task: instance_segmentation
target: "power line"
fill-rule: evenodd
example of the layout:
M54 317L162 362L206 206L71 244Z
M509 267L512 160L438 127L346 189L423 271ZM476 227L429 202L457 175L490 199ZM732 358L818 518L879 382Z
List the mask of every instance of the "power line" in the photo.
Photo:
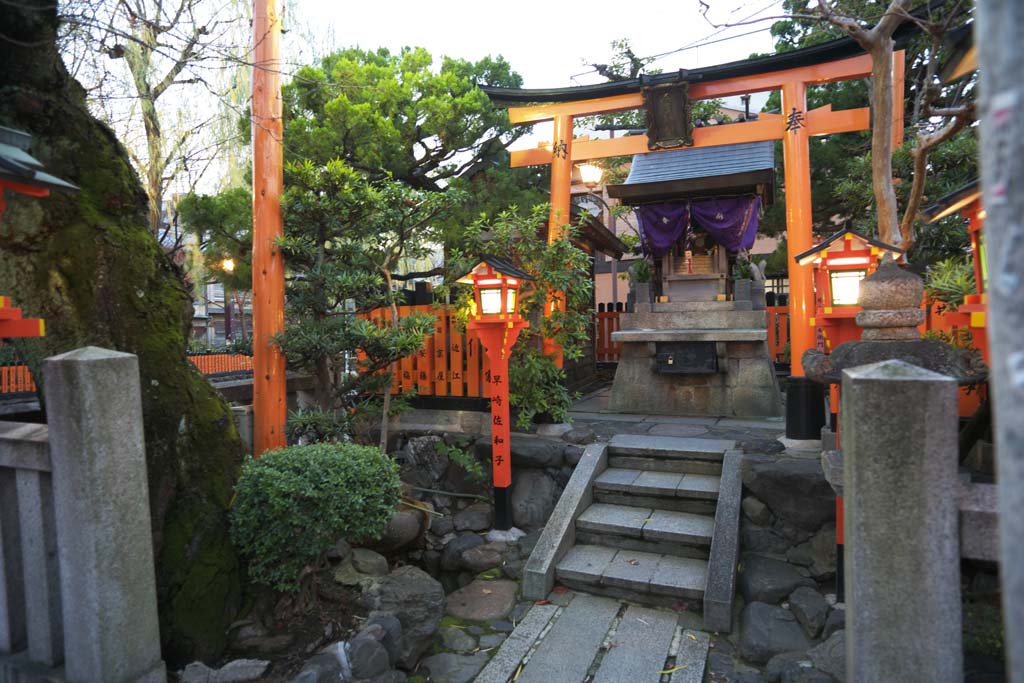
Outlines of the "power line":
M770 30L769 26L739 34L725 37L714 40L709 40L732 28L725 26L697 40L676 49L648 56L643 58L651 63L662 59L668 56L710 45L752 35ZM767 4L750 14L741 18L739 22L747 21L777 4L778 0L770 0ZM578 77L597 72L597 68L571 75L570 80L575 81ZM744 8L753 3L744 3L731 10L730 16Z

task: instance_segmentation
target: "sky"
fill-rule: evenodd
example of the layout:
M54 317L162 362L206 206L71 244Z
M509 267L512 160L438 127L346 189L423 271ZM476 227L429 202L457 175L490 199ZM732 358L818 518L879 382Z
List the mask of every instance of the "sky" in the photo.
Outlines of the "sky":
M523 78L525 88L559 87L595 83L605 80L583 62L606 63L612 55L611 41L628 37L636 56L663 55L649 67L669 71L696 68L745 59L755 52L773 52L769 21L722 29L714 27L701 13L701 0L631 2L600 0L588 2L524 0L508 3L463 0L348 2L336 0L290 0L285 21L296 27L294 40L285 40L286 61L308 62L315 52L354 45L366 48L416 46L426 47L436 59L442 55L475 60L487 55L502 55ZM780 0L704 0L709 7L707 16L718 25L781 15ZM543 137L545 131L538 127L534 133ZM760 103L757 97L752 103L756 110Z

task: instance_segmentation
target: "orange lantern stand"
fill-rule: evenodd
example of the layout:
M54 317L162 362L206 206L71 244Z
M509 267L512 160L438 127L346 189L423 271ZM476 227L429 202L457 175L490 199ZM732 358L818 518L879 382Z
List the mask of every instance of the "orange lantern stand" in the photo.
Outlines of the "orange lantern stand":
M813 265L814 297L814 315L808 322L815 330L819 350L826 354L842 343L859 340L862 332L855 322L856 314L862 310L858 303L860 281L875 271L882 255L887 254L894 258L903 257L904 251L896 247L865 236L849 228L834 233L808 250L794 257L799 266ZM832 418L832 430L836 429L839 402L838 385L831 385L829 399Z
M490 372L488 380L490 384L492 463L496 530L508 530L512 528L510 430L508 370L510 352L520 333L529 324L518 314L518 303L520 282L534 279L506 260L495 257L486 256L469 274L457 281L463 284L472 284L474 288L474 303L467 329L476 334L489 362Z

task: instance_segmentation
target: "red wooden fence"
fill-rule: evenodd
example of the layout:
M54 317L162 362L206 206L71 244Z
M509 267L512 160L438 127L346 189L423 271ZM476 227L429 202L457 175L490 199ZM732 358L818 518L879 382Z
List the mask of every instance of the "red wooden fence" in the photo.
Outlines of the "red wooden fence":
M767 331L769 355L774 362L783 362L788 361L789 351L787 347L789 343L789 311L788 306L768 306L767 311Z
M252 371L252 356L225 353L219 354L190 355L189 358L202 374L207 375L223 373ZM6 365L0 367L0 394L35 392L37 388L29 368L24 365Z
M252 371L253 367L252 356L225 353L223 354L212 354L190 355L190 360L199 370L204 375L223 373Z
M5 366L0 366L0 393L9 393L32 392L36 392L36 386L32 375L27 366L23 365L9 365Z
M430 396L476 397L489 398L490 374L485 357L476 338L459 331L455 308L443 305L398 306L399 317L405 317L415 312L435 316L434 333L427 337L423 347L416 353L400 360L392 384L392 393L416 390L417 395ZM392 315L390 309L377 309L361 316L380 326L391 325Z
M622 343L612 342L611 337L612 333L620 329L620 311L611 311L609 312L598 312L594 314L595 353L597 362L618 362Z

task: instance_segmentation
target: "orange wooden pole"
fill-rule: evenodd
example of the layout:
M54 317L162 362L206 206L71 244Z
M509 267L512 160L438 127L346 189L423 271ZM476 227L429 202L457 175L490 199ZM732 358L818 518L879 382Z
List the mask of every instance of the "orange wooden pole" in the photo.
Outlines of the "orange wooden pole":
M572 155L573 119L571 115L559 115L553 118L553 145L551 161L551 182L548 244L564 237L566 233L564 225L571 222L570 209L570 198L573 160ZM545 339L543 346L544 353L554 357L557 367L563 367L563 356L561 347L552 339ZM564 293L556 293L554 297L550 297L545 305L545 316L549 316L555 311L565 311Z
M796 117L805 117L807 111L806 84L802 82L791 82L784 85L782 92L783 115L790 119L783 137L783 147L785 174L785 198L787 230L789 289L791 368L792 376L804 376L801 360L803 352L815 346L815 331L809 322L814 314L814 291L810 265L799 266L791 256L804 252L812 246L812 223L809 142L809 132L805 124L798 121Z
M283 187L282 116L280 59L281 16L277 0L254 0L253 23L254 60L252 106L253 162L253 345L254 454L257 458L266 451L285 446L286 396L285 359L281 349L272 343L273 337L284 330L284 262L277 242L283 235L281 196Z

